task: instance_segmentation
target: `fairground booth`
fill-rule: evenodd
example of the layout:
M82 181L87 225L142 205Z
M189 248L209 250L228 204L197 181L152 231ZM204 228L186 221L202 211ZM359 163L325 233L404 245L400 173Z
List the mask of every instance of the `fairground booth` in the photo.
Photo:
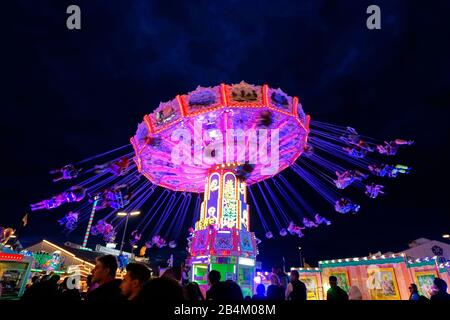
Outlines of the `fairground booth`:
M324 296L322 280L321 274L319 268L291 268L291 270L297 270L300 276L300 280L306 285L307 291L307 300L324 300ZM271 273L266 271L266 272L257 271L254 279L255 287L260 284L262 284L265 286L266 290L271 283L270 276L271 278ZM290 273L287 274L290 275Z
M439 241L420 238L409 243L409 248L399 253L390 252L383 254L379 253L364 257L347 258L319 261L319 268L290 268L298 271L300 275L300 280L304 282L307 288L307 300L319 300L326 299L326 294L329 287L329 276L335 276L340 287L349 292L351 287L357 287L361 293L363 300L408 300L410 295L409 288L411 283L416 283L420 294L428 298L431 296L434 278L440 278L450 285L450 244ZM271 272L256 271L255 286L261 283L267 288L270 283Z
M30 275L32 266L34 261L33 257L27 256L23 254L19 254L8 250L4 250L0 252L0 299L5 300L19 298L23 293Z
M383 255L356 258L351 258L321 261L319 263L324 295L326 298L326 292L329 288L328 280L330 276L335 276L338 280L338 285L348 293L351 286L355 286L361 291L363 300L405 300L409 299L410 293L408 289L411 283L416 283L421 294L430 298L434 278L439 277L449 283L450 263L440 259L436 256L413 260L409 260L404 253L399 254Z
M81 275L84 276L88 275L95 265L95 258L101 255L100 253L94 251L82 250L72 247L69 242L63 245L58 245L45 239L40 242L25 249L32 253L36 261L35 267L33 269L34 272L44 272L63 273L78 268Z
M86 279L95 265L95 258L102 254L94 251L81 250L72 246L68 243L63 245L57 245L45 239L40 242L33 245L25 249L24 252L32 257L34 262L31 271L31 276L35 275L52 274L58 274L62 279L68 276L77 277L80 282L81 290L86 289Z

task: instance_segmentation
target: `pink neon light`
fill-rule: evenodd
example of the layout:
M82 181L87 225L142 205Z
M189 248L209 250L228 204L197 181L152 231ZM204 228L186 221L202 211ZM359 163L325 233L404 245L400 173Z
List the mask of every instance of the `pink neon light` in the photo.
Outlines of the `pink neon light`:
M150 117L148 116L150 115L145 115L144 118L144 120L147 126L149 132L152 133L154 131L153 128Z
M180 112L182 117L185 117L186 115L186 110L182 100L180 96L181 95L177 95L176 98L180 108Z
M222 137L226 137L223 130L228 128L233 129L236 122L233 117L241 114L247 119L243 126L244 130L256 128L256 120L261 110L269 110L276 114L273 126L280 129L280 167L279 172L294 162L301 154L308 138L310 118L308 114L305 119L299 119L297 109L301 108L297 97L293 97L290 103L293 110L283 110L271 104L269 95L271 90L267 84L257 87L261 95L256 102L230 103L228 97L233 87L223 84L218 85L212 90L218 95L215 103L203 108L197 107L191 111L187 105L190 95L177 95L175 99L171 100L172 106L176 106L175 116L169 122L159 126L154 126L155 113L144 117L145 123L150 132L149 137L157 135L162 142L163 147L148 146L141 140L135 138L131 140L136 154L134 160L139 170L153 183L175 191L203 192L205 187L205 179L211 166L203 162L178 166L166 165L171 162L170 153L164 150L170 150L178 143L170 140L173 130L179 128L179 123L183 120L185 128L191 131L192 136L194 136L194 122L200 116L209 113L216 113L218 130L222 130ZM258 164L247 180L247 186L263 180L269 177L260 174ZM220 111L226 108L234 110L233 114ZM235 149L235 153L230 159L237 160L239 155ZM243 155L248 158L248 144ZM202 141L203 148L207 145L207 141ZM206 88L198 88L195 93ZM292 144L293 139L299 141Z

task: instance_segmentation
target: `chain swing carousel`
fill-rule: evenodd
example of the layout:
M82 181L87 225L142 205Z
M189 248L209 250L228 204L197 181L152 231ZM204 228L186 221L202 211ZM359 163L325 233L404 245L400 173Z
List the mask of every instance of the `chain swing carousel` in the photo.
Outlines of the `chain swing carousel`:
M304 112L299 100L267 85L257 86L243 82L230 85L222 84L212 87L200 87L189 93L160 104L156 110L145 116L130 144L53 171L55 183L61 180L82 180L71 188L51 198L32 205L32 210L53 209L68 203L75 203L77 207L58 220L68 234L87 221L88 228L82 245L86 248L90 234L102 237L107 242L113 242L119 230L123 228L123 236L129 236L129 246L148 248L176 247L180 236L188 236L188 245L192 266L192 279L202 286L207 284L206 273L212 269L220 271L223 280L230 279L237 281L246 296L253 292L258 239L250 228L250 220L258 217L266 239L289 236L303 237L311 230L332 225L330 214L318 214L283 174L283 170L290 170L325 199L338 214L357 214L361 207L343 194L349 186L374 199L385 192L378 180L384 177L392 179L411 171L407 165L385 163L384 157L393 158L401 147L414 143L404 140L382 141L360 135L355 129L311 120ZM128 235L126 228L130 214L137 210L144 212L137 227ZM109 161L99 164L92 163L108 157ZM118 214L126 212L127 219L121 219ZM98 219L99 211L107 212Z

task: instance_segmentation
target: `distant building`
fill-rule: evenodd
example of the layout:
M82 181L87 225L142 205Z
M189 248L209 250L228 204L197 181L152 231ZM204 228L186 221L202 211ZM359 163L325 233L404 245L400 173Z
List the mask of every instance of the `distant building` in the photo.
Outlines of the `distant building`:
M408 257L413 259L417 259L425 257L432 257L436 256L444 259L448 261L450 260L450 244L445 243L440 241L432 240L424 238L419 238L409 243L409 248L398 253L403 253Z

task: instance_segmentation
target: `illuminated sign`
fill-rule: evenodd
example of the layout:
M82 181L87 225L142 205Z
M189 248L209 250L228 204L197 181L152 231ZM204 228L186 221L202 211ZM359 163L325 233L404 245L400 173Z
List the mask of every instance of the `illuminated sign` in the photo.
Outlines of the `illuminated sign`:
M215 219L213 218L209 218L205 219L202 219L197 222L196 223L196 230L200 230L204 229L210 225L213 225L215 223Z
M1 253L0 254L0 260L13 261L22 261L23 259L23 255L19 254Z
M253 266L255 266L255 260L253 259L243 257L239 257L239 261L238 259L240 265Z
M235 264L236 262L236 257L228 256L230 257L219 256L217 257L212 257L211 259L211 263L224 264Z
M197 256L199 257L192 258L191 263L194 264L205 264L209 263L209 259L208 256Z

